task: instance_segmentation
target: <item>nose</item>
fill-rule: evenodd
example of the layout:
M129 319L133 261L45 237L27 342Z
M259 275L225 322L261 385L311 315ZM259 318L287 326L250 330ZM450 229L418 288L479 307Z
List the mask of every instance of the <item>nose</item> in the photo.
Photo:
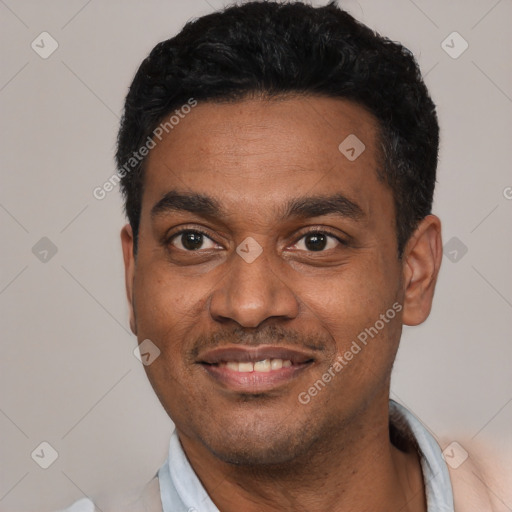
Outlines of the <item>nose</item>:
M297 317L299 310L299 304L293 292L278 273L278 268L271 268L270 256L264 251L253 261L244 259L237 252L231 255L226 274L217 284L210 297L209 309L211 317L218 322L235 321L242 327L251 328L257 327L268 318L279 317L286 319L291 319Z

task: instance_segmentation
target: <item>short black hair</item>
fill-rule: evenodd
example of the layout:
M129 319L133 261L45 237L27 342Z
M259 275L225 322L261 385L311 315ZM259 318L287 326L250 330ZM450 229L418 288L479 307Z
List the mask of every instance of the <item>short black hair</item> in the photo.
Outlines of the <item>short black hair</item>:
M367 110L377 119L381 159L378 176L391 187L396 211L396 227L399 257L419 221L431 212L438 159L439 129L435 107L424 84L419 67L410 51L400 44L383 37L355 19L332 1L321 8L297 2L252 1L239 5L235 5L188 22L177 36L157 44L140 66L129 89L119 131L116 159L127 216L133 230L136 248L141 209L145 158L134 161L130 168L126 164L147 141L154 139L154 131L173 110L193 101L237 101L258 95L269 99L298 94L351 100Z

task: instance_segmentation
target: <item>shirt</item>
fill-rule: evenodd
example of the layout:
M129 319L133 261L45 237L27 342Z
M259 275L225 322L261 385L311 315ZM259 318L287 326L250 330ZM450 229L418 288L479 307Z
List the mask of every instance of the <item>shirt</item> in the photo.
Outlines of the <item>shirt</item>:
M404 435L413 437L416 441L420 454L421 467L423 476L428 512L454 512L452 487L449 473L440 448L435 439L415 416L403 406L390 399L390 416L394 421L394 425L402 431ZM210 498L190 464L183 450L176 431L171 434L168 458L159 470L157 474L160 490L160 499L163 512L220 512ZM80 501L62 512L95 512L93 503L88 498Z

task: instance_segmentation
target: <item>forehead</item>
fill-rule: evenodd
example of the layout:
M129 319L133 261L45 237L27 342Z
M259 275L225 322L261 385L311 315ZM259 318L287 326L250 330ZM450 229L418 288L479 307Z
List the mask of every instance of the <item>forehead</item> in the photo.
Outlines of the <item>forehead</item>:
M143 211L148 210L170 190L199 193L213 197L222 202L227 211L231 207L234 215L250 212L255 216L260 212L277 212L276 205L290 198L341 193L358 203L367 214L373 208L376 194L390 195L389 191L377 178L377 169L380 162L377 133L377 123L373 116L361 107L349 101L318 97L295 97L268 100L260 99L243 100L235 103L200 103L168 131L150 152L145 168Z

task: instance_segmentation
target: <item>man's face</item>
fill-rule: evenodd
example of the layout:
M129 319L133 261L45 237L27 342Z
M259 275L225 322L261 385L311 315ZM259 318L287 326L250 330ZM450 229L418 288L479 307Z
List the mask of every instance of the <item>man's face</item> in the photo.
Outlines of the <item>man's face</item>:
M389 378L401 331L401 314L380 321L393 304L403 302L402 265L398 259L392 191L376 177L379 163L376 120L363 109L349 101L302 97L277 101L249 100L230 104L200 103L151 151L146 165L137 258L128 272L128 284L132 302L132 326L140 341L150 339L162 353L146 370L150 381L181 435L205 447L224 461L247 463L273 463L290 461L356 418L370 403L387 401ZM354 134L366 147L354 161L362 146L338 148L341 142ZM317 393L307 391L327 372L333 377L324 386L317 384ZM360 340L365 329L371 329L365 346ZM335 362L339 356L346 362L341 371ZM201 200L185 200L194 195L206 196ZM344 357L352 347L353 358ZM247 364L270 359L270 363Z

